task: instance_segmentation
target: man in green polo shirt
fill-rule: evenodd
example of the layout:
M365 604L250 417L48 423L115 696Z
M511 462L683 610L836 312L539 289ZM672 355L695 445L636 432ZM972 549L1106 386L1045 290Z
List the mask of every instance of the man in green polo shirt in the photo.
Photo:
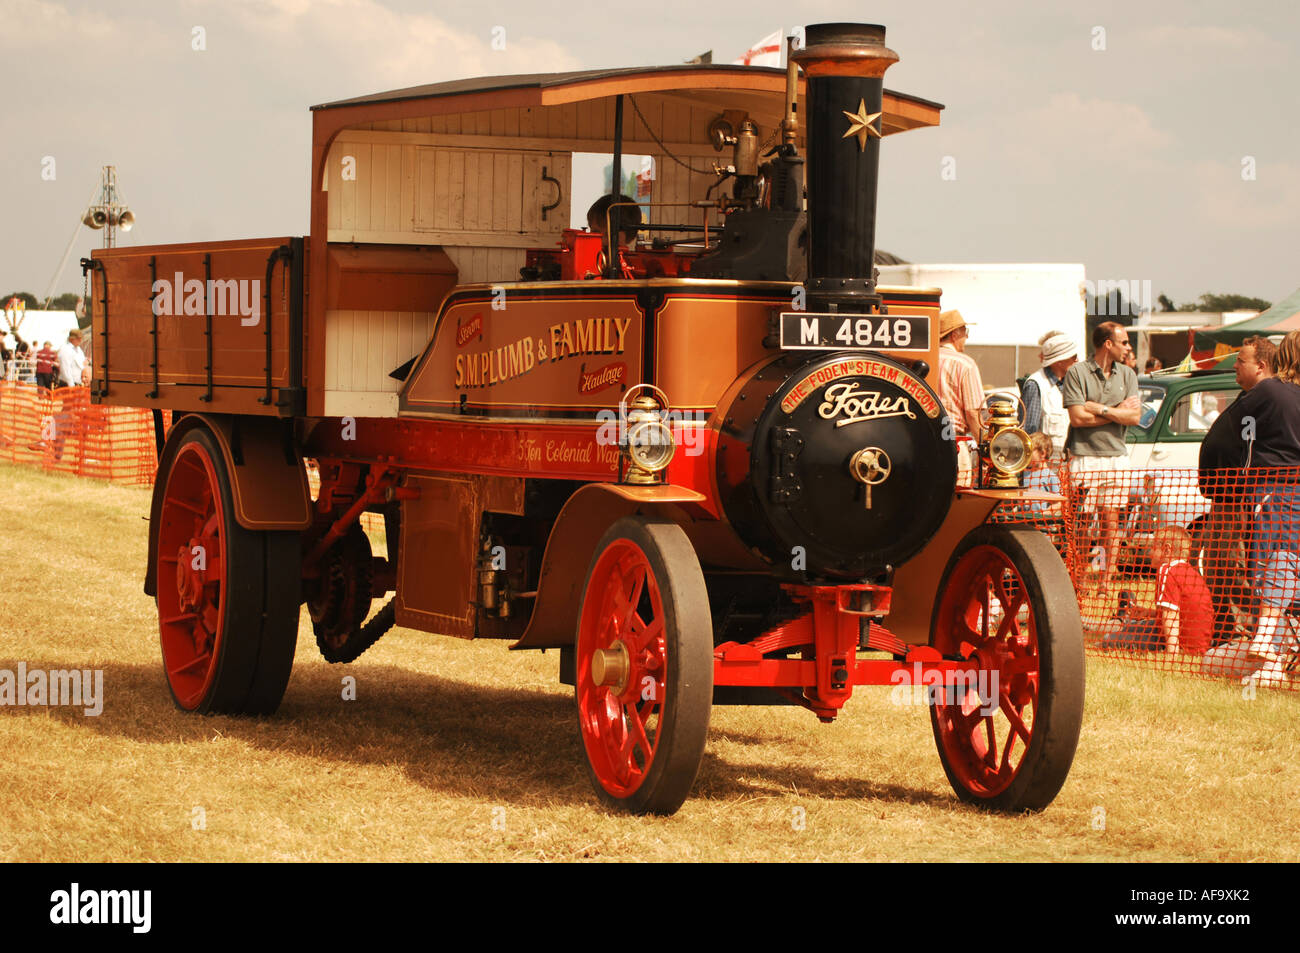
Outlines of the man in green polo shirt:
M1116 569L1119 543L1118 528L1120 512L1127 505L1129 460L1125 439L1126 427L1137 425L1141 416L1136 375L1124 362L1131 349L1126 328L1115 322L1104 322L1093 331L1094 356L1087 361L1073 365L1066 374L1062 388L1063 403L1069 416L1070 428L1065 447L1068 456L1072 481L1087 492L1084 504L1084 513L1099 512L1102 530L1101 546L1106 560L1100 591L1105 592Z

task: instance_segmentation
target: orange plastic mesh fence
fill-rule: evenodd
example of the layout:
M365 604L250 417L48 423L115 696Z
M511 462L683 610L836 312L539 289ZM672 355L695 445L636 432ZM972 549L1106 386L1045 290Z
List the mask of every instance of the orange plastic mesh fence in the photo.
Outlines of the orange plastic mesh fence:
M1074 583L1089 649L1162 669L1203 676L1235 678L1255 687L1299 690L1300 614L1300 468L1208 471L1189 469L1135 469L1071 474L1068 467L1059 472L1065 494L1064 555Z
M0 381L0 460L37 466L49 471L109 480L125 484L151 484L156 468L156 453L152 414L149 410L90 404L88 387L45 389L34 384Z
M1068 540L1066 530L1067 504L1060 502L1053 502L1038 500L1031 500L1013 503L1003 503L995 510L990 518L990 522L1026 524L1046 534L1063 558L1066 558ZM1050 485L1044 488L1051 492L1060 492L1060 486Z

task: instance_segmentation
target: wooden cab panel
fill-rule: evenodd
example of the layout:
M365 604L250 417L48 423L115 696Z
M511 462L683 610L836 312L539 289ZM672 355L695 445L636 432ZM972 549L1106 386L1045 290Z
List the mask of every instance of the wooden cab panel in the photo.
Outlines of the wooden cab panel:
M776 350L763 346L771 316L790 305L790 284L770 282L745 282L709 283L684 280L667 295L655 319L654 382L666 393L674 408L711 413L726 391L745 369Z
M323 380L324 412L329 417L395 417L401 380L391 376L393 371L422 352L430 337L441 300L458 284L458 267L443 249L429 245L329 245L328 249Z
M427 350L417 363L401 393L401 415L551 419L576 418L593 422L599 409L616 408L625 388L643 380L645 322L635 283L594 281L568 284L559 282L462 289L447 301Z
M329 193L328 239L333 243L437 244L454 247L527 247L556 243L570 219L569 196L570 155L567 149L549 149L512 136L482 141L484 137L440 136L355 128L344 132L332 143L323 184Z
M791 311L795 284L780 282L712 282L685 278L668 291L654 321L654 382L664 390L675 408L711 412L740 375L760 359L778 354L777 349L764 343L775 330L774 320L781 311ZM879 289L889 314L925 315L930 318L930 348L924 355L892 352L886 348L874 353L927 361L930 371L926 381L936 389L938 385L937 317L939 310L939 290L888 287Z

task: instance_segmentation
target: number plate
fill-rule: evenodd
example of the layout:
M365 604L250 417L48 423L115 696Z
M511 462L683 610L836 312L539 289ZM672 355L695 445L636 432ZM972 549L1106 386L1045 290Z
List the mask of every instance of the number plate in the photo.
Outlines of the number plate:
M927 352L930 345L930 317L917 315L847 314L796 312L782 312L780 316L780 348L798 350L884 350L906 352Z

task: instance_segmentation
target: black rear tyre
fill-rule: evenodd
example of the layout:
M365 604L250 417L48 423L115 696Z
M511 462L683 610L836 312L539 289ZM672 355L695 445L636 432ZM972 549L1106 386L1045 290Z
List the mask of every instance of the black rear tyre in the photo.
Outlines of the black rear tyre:
M230 478L223 455L214 437L204 429L193 429L182 437L167 472L157 476L163 487L159 518L151 529L157 536L157 597L164 669L172 699L180 709L205 714L270 714L277 708L289 680L297 638L301 565L300 538L295 532L254 532L240 526L234 515Z

